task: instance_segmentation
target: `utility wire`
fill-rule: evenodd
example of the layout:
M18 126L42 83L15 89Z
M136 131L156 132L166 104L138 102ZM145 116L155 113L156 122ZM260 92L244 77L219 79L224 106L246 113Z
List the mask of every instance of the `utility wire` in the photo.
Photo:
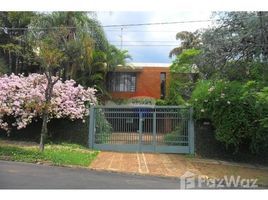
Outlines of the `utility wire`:
M114 27L118 27L120 28L125 27L142 26L162 25L180 24L183 23L196 23L205 22L216 21L214 20L194 20L190 21L186 21L168 22L162 22L150 23L146 23L128 24L120 24L104 25L100 25L100 27L107 28ZM0 27L0 28L4 30L4 29L9 30L40 30L55 29L59 29L63 28L70 29L74 29L78 27L63 26L59 26L61 27L51 27L47 28L35 27L19 28L13 27L10 28L6 27Z
M224 20L222 19L208 19L206 20L196 20L182 21L164 22L146 23L127 24L121 24L103 25L99 25L99 27L108 28L114 27L119 28L126 27L143 26L162 25L182 24L185 23L196 23L211 22L215 22ZM47 28L35 27L27 27L23 28L11 27L0 27L0 29L5 30L39 30L56 29L60 29L64 28L69 29L76 29L79 27L65 26L61 26L57 27L51 27ZM255 16L251 16L249 17L239 18L242 19L246 19L254 17ZM93 28L96 26L88 26L88 28Z
M160 25L170 25L174 24L189 23L194 23L207 22L216 21L214 20L194 20L190 21L181 21L167 22L163 22L149 23L145 23L129 24L121 24L107 25L101 26L105 28L108 27L126 27L139 26L143 26Z

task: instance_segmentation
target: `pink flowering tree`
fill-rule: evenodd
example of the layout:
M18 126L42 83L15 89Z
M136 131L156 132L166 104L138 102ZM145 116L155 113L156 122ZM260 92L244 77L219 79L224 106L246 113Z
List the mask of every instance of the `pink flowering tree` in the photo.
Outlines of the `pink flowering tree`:
M48 131L47 125L49 117L49 110L51 105L51 101L54 87L57 82L59 81L62 68L61 63L62 65L65 59L64 53L66 53L62 49L58 47L57 42L60 38L56 37L58 33L55 34L53 33L51 34L47 34L41 41L37 43L37 52L36 50L37 57L39 61L44 72L44 73L46 80L46 85L44 93L45 99L42 115L42 125L40 141L40 150L43 151L44 149L44 145L45 141Z
M11 74L10 76L6 75L0 77L0 129L3 129L8 132L10 131L12 127L19 129L25 128L29 124L35 119L42 118L45 110L47 110L47 123L53 118L68 118L72 120L79 119L84 119L89 113L88 108L89 104L93 105L97 103L95 95L96 90L92 88L85 88L80 85L76 86L76 82L73 80L68 80L64 82L58 80L54 85L49 105L45 98L48 78L43 74L31 74L26 77L22 75L17 75ZM53 76L51 81L57 80L57 78Z
M44 73L46 79L44 93L44 101L42 109L42 124L40 142L40 151L44 151L44 145L45 141L48 131L48 126L47 124L49 120L49 114L51 109L52 101L52 96L55 84L59 81L63 68L64 61L66 60L66 46L61 45L61 41L66 39L68 35L68 30L62 28L57 30L50 30L43 32L39 30L34 34L32 34L34 37L33 44L34 50L36 54L37 59Z

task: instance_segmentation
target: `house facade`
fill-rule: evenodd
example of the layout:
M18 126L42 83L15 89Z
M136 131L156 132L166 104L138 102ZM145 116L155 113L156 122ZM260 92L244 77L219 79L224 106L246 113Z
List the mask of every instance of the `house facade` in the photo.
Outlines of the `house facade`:
M128 98L141 96L152 97L156 99L164 98L166 95L166 89L169 83L170 76L170 72L169 68L171 64L169 63L131 63L129 67L122 67L118 66L115 70L108 73L107 76L107 86L108 90L113 98Z

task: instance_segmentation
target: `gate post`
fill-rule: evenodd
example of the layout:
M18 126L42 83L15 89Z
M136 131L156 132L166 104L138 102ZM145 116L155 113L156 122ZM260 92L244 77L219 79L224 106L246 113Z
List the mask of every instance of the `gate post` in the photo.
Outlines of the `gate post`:
M156 109L154 109L153 116L153 140L154 152L156 152L156 143L157 145L156 138Z
M188 138L189 152L190 154L194 154L195 152L195 143L194 138L195 140L194 134L195 136L194 132L194 128L193 115L193 108L191 107L189 111L189 115L188 128Z
M143 121L142 116L142 111L139 107L139 152L143 151L142 150L141 148L142 144L142 128L143 123L142 119Z
M94 117L95 112L93 111L95 111L94 106L91 106L90 109L90 114L89 118L90 116L89 123L89 131L88 140L88 144L89 148L93 149L93 145L94 133L94 129L95 129L94 125L94 121L95 115Z

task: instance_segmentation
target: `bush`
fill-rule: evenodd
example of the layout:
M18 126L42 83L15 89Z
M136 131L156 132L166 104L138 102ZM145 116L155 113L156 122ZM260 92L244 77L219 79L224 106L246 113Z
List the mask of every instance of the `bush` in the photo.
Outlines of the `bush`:
M185 128L186 124L184 123L182 123L180 124L171 132L164 135L164 142L168 145L180 145L184 146L187 144L185 143L184 144L184 140L186 142L188 139L183 137L186 135L184 135L184 131L186 127Z
M61 141L80 144L84 146L88 147L89 124L89 123L89 117L86 117L84 124L82 120L58 119L53 119L48 125L49 133L48 138L48 142L49 140L54 142L57 141ZM39 141L40 137L41 125L37 133L37 137L36 141Z
M113 98L110 100L110 104L111 103L118 105L123 105L127 104L127 102L128 100L124 98Z
M128 99L122 98L113 98L112 101L114 103L117 105L126 105L131 104L131 105L135 104L142 105L155 105L156 101L153 97L141 96L136 96L138 97L133 97Z
M195 119L207 119L211 120L216 132L216 139L226 144L227 147L234 147L236 153L242 146L248 146L251 152L256 153L266 148L268 139L268 127L266 123L268 111L267 112L268 102L268 89L264 88L260 88L259 84L253 81L250 81L244 84L238 82L218 81L212 82L213 81L199 81L192 95L191 102L194 108L194 115Z
M80 144L87 147L88 145L89 124L88 119L90 117L86 117L85 122L81 120L71 120L67 118L63 119L52 119L48 124L48 131L47 142L53 141L54 142L64 142L75 143ZM16 128L12 128L8 136L7 135L4 130L0 130L0 138L4 138L10 140L33 141L38 143L40 140L40 135L42 123L42 119L37 121L34 121L25 128L17 130Z
M158 99L155 101L155 105L161 106L176 105L183 105L187 104L184 100L181 95L177 93L178 94L170 95L164 99Z
M77 86L76 82L73 80L67 80L63 83L60 79L54 86L50 104L45 103L45 89L47 85L47 81L44 74L31 74L26 77L22 75L16 75L12 74L9 76L5 75L0 78L0 129L5 129L8 133L14 126L18 129L24 128L35 120L41 117L46 106L49 111L49 120L56 118L68 118L72 120L78 119L82 119L88 115L88 105L98 103L95 94L96 90L92 88L85 88L80 85ZM54 76L53 80L57 78Z
M104 112L103 114L102 110L97 109L95 115L96 113L96 140L95 142L99 144L102 144L107 142L111 136L112 134L112 127L110 123L109 123L105 117Z
M168 103L166 100L160 99L156 99L156 101L155 105L161 106L165 106L169 104Z
M169 133L165 134L164 138L164 142L168 145L178 145L178 134L175 132L171 132L173 133Z
M150 97L143 96L139 96L137 97L133 97L128 100L128 103L131 104L146 105L155 105L156 101L154 98Z

